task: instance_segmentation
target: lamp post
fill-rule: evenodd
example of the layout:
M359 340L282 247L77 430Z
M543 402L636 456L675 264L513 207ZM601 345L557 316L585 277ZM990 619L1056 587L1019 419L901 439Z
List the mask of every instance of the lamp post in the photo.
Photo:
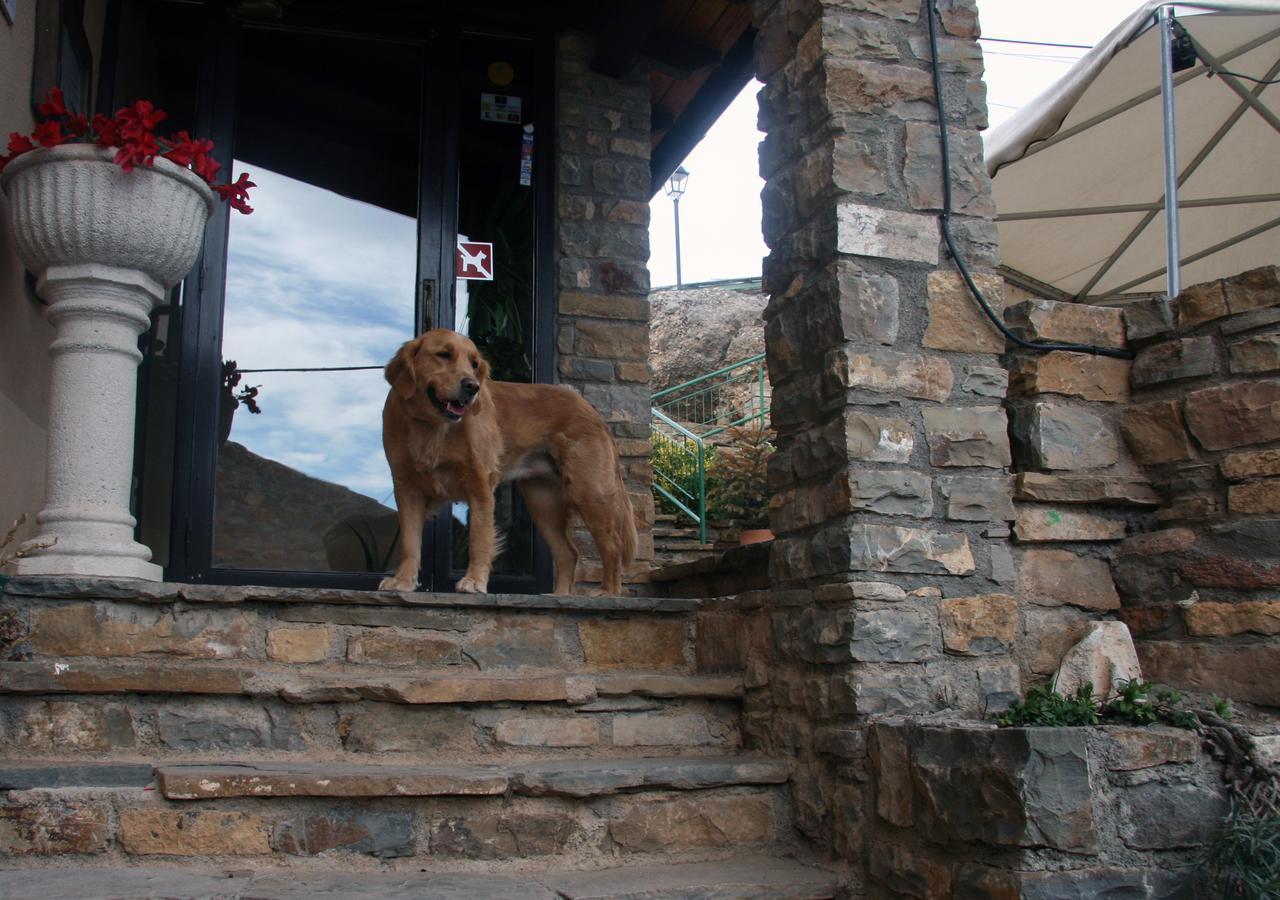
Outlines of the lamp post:
M673 200L675 231L675 247L676 287L682 287L680 241L679 201L685 191L689 173L681 164L672 174L665 187L666 192Z

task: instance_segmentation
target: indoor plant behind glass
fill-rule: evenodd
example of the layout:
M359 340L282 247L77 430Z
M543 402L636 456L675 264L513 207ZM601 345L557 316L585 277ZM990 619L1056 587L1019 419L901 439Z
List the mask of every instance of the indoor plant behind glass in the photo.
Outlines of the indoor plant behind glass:
M96 575L160 579L161 569L149 562L151 551L134 540L135 521L128 511L133 452L138 335L148 326L150 311L191 268L200 250L205 226L220 196L241 212L248 213L247 190L253 186L244 173L235 184L212 184L219 165L212 157L212 142L192 139L185 131L161 138L154 130L167 116L145 100L91 121L67 108L56 88L39 108L42 120L30 136L13 133L0 163L0 190L8 197L16 255L37 278L36 291L48 304L46 315L55 330L51 356L45 507L37 517L39 532L17 564L18 575Z

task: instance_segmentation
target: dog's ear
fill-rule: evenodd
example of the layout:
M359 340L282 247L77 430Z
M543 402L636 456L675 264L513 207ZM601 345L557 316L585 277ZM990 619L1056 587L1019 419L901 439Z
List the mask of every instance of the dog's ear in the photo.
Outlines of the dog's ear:
M404 343L385 368L385 378L403 400L410 400L414 395L417 388L414 368L412 358L412 349L415 344L414 340Z
M476 376L481 385L481 389L474 399L471 404L472 409L477 412L483 411L488 401L488 390L487 386L491 373L491 368L489 363L481 356L478 368L476 371Z

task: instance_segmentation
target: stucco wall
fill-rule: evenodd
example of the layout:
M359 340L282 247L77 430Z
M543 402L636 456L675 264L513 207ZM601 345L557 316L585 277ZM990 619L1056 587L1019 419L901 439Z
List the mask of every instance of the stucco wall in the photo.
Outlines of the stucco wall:
M53 332L43 318L43 308L24 285L24 272L14 255L7 202L0 194L0 464L0 532L24 511L33 519L42 504L44 485L44 461L48 396L48 348ZM0 136L6 146L9 132L28 132L33 125L29 102L35 34L34 3L19 3L15 22L11 25L0 17ZM33 534L30 522L21 536Z
M34 535L34 518L43 505L49 378L48 348L54 333L44 318L44 307L25 282L25 274L14 254L7 201L0 193L0 465L0 534L21 514L28 513L28 522L19 533L20 540ZM19 3L13 25L0 17L0 150L7 146L9 133L16 131L29 134L34 124L30 103L36 29L36 5L34 0ZM106 4L104 0L89 0L85 4L84 25L93 57L93 84L96 88Z

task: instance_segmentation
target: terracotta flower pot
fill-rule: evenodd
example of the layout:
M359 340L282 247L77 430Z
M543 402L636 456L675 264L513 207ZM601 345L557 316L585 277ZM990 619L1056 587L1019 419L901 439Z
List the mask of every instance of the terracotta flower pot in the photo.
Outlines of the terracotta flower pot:
M746 545L770 541L774 539L774 535L772 531L766 527L762 529L745 529L741 531L739 539L740 545Z
M126 173L113 161L114 152L83 143L27 152L10 162L0 175L0 189L8 196L17 253L23 265L37 276L37 293L49 303L46 314L56 333L52 346L45 508L36 516L41 530L17 565L19 574L120 576L160 579L161 569L149 562L150 550L133 540L135 521L128 511L132 472L138 335L148 326L150 311L194 265L216 198L198 175L163 159Z

